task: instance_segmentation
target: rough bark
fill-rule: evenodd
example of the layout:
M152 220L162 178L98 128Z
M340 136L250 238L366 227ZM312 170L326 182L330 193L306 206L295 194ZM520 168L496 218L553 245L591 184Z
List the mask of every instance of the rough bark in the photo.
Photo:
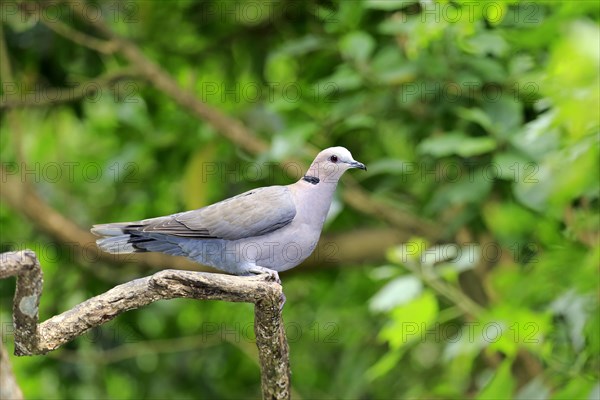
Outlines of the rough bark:
M13 319L15 330L15 354L19 356L41 354L54 350L91 329L113 319L123 312L141 307L159 300L178 298L188 298L253 303L255 307L255 330L261 368L263 399L290 399L290 383L289 352L281 312L285 299L277 275L266 275L243 277L192 271L164 270L152 275L119 285L104 293L85 301L65 312L38 324L38 308L42 290L42 273L39 262L34 252L25 249L24 251L4 253L0 255L0 278L17 276L17 286L13 307Z

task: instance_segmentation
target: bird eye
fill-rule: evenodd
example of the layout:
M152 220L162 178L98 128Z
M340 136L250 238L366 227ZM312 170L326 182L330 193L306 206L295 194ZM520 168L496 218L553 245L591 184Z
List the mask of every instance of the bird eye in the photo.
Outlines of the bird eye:
M334 163L337 163L338 161L338 157L336 155L332 155L329 160Z

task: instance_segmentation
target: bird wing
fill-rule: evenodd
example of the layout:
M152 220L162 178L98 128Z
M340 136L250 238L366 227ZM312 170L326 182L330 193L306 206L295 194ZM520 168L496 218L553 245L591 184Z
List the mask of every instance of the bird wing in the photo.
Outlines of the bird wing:
M234 240L263 235L274 231L290 223L296 215L296 208L290 190L284 186L272 186L252 190L203 208L168 216L144 220L130 225L126 228L127 232L138 232L157 233L190 238L217 238L229 240Z

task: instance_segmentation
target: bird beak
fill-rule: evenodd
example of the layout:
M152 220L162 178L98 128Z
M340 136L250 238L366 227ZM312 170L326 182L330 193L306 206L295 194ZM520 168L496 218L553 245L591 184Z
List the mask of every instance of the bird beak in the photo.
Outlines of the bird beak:
M364 164L357 161L354 161L350 162L350 167L353 168L358 168L366 171L367 169L367 168Z

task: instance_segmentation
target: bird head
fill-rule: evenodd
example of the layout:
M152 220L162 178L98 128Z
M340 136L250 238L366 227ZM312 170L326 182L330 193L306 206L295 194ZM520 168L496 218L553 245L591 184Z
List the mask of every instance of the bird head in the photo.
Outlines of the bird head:
M355 160L346 148L340 146L328 148L323 150L317 155L306 174L304 180L308 178L310 183L311 177L313 182L319 182L319 181L336 183L346 170L352 168L367 169L364 164Z

